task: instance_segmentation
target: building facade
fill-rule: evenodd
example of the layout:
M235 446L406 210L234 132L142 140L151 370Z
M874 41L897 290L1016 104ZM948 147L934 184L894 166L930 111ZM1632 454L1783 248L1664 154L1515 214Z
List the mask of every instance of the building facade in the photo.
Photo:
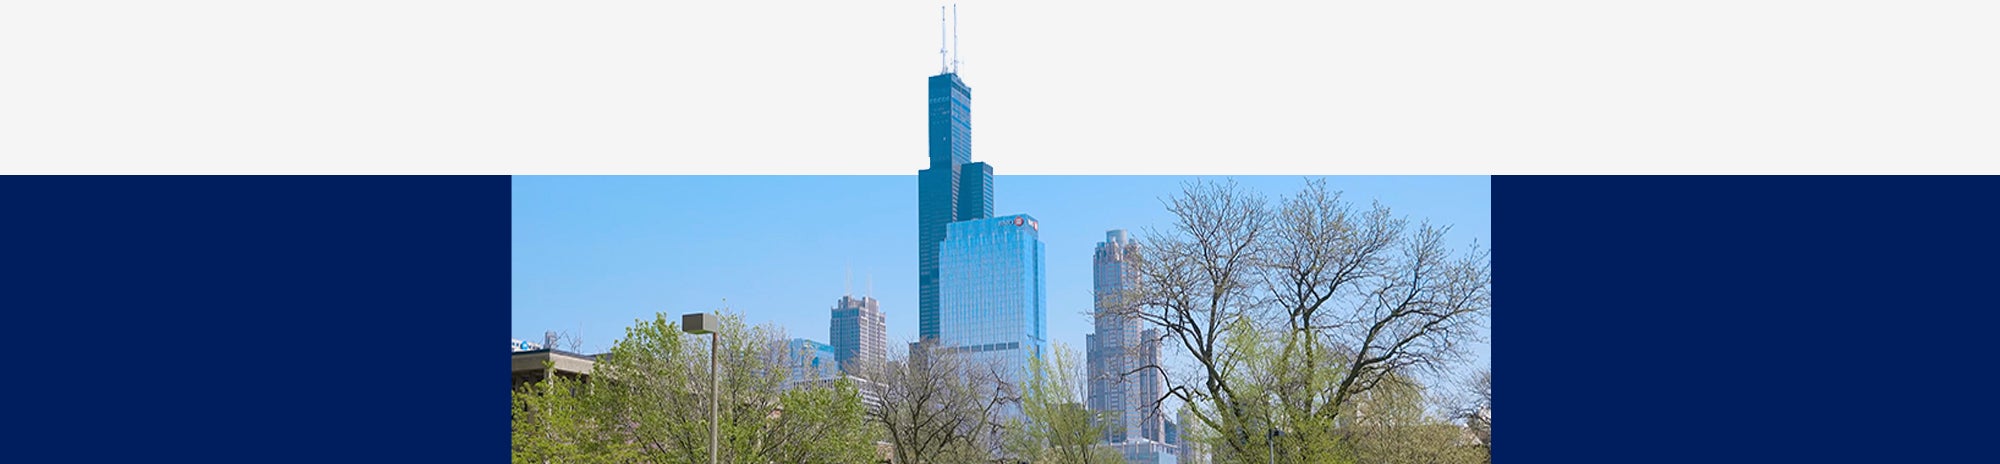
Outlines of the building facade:
M1168 440L1165 431L1166 415L1159 407L1159 400L1165 396L1165 377L1159 369L1150 369L1126 375L1127 389L1135 390L1138 401L1133 407L1137 412L1139 437L1152 442L1164 442ZM1153 329L1146 329L1141 332L1133 359L1134 366L1161 366L1160 333Z
M1191 435L1190 428L1200 427L1200 423L1189 409L1184 406L1178 411L1177 420L1169 422L1171 433L1168 438L1170 444L1174 445L1178 461L1185 464L1206 464L1212 461L1210 453L1202 444L1190 440Z
M589 379L598 355L587 355L548 348L515 340L515 349L512 353L512 387L517 389L558 376L573 379ZM535 346L535 349L521 349L525 346Z
M843 371L851 374L860 375L870 369L880 367L887 359L886 315L880 308L879 301L871 297L842 296L832 308L829 329L829 342L833 347L836 360Z
M972 162L970 158L970 90L955 72L948 71L929 78L929 166L919 171L919 231L918 235L919 261L919 339L935 339L940 335L939 244L947 238L946 225L953 222L992 218L993 206L992 168L984 163Z
M1046 350L1045 248L1039 237L1039 223L1028 215L1014 215L997 218L949 223L946 239L939 245L941 304L939 323L939 346L966 355L969 365L996 369L1002 380L1017 386L1026 377L1029 357Z
M807 339L795 338L786 342L786 363L790 369L789 383L794 384L832 379L838 376L839 370L834 346Z
M1161 442L1146 440L1134 440L1125 442L1108 445L1117 450L1125 459L1128 464L1178 464L1179 460L1175 447Z
M1140 248L1124 229L1107 231L1105 241L1098 243L1094 255L1094 332L1086 339L1087 401L1089 407L1107 422L1105 441L1109 443L1166 444L1165 417L1159 413L1156 403L1164 394L1164 377L1159 370L1141 368L1161 365L1157 331L1141 329L1140 321L1122 314L1128 299L1125 292L1136 289L1138 282L1137 270ZM1153 449L1145 446L1134 446L1129 449Z

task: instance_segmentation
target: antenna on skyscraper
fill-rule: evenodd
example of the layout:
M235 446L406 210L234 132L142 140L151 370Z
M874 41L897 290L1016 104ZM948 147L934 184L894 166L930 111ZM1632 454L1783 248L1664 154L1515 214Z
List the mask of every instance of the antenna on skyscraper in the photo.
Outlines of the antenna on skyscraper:
M869 273L866 278L867 286L867 292L864 296L864 299L872 299L872 273Z
M952 72L957 73L962 65L962 61L959 56L958 47L959 41L957 32L958 26L958 21L956 15L956 9L957 5L953 4L951 9L952 17L952 39L951 37Z
M940 5L940 22L941 44L940 48L941 70L941 74L950 72L949 60L947 52L949 43L947 37L947 28L945 6Z
M851 296L851 262L845 270L844 281L844 287L843 292L844 296Z

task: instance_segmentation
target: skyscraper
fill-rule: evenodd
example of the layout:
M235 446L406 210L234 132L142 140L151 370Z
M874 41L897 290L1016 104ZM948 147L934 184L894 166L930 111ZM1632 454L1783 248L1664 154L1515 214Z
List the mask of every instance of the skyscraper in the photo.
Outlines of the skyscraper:
M1166 420L1165 414L1158 408L1158 402L1164 395L1165 382L1163 373L1155 368L1136 372L1126 375L1127 389L1136 390L1135 396L1137 401L1131 409L1135 409L1138 422L1139 438L1155 442L1166 442L1165 424ZM1160 333L1154 329L1146 329L1141 331L1136 351L1132 355L1134 369L1149 365L1160 366Z
M859 375L871 367L880 366L887 359L886 342L886 315L880 310L879 301L871 297L854 298L850 295L840 298L832 309L829 330L829 339L840 367L846 373Z
M1160 370L1140 368L1161 365L1157 330L1142 330L1138 320L1121 314L1127 303L1125 292L1135 289L1138 284L1137 263L1141 248L1124 230L1107 231L1105 241L1097 244L1094 256L1094 333L1087 336L1087 405L1092 411L1103 412L1108 426L1104 440L1111 443L1166 442L1163 416L1158 413L1155 403L1163 394L1164 379Z
M993 205L992 167L984 163L972 162L970 158L970 90L954 71L948 70L929 78L929 166L919 171L919 339L933 339L939 337L939 243L946 239L946 223L991 218Z
M1045 247L1039 239L1038 222L1027 214L1002 217L949 223L946 239L940 244L941 313L938 338L940 346L964 354L972 366L997 368L1003 380L1018 386L1025 377L1029 357L1044 352L1046 345Z

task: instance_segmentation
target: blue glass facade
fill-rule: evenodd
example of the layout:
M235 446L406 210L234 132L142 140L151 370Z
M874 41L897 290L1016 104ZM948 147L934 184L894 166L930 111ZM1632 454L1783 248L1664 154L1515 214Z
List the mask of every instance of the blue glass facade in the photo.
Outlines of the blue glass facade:
M955 72L930 76L928 84L929 134L929 148L930 168L955 167L970 162L970 89Z
M938 244L946 238L946 223L990 218L992 214L992 169L990 165L972 162L970 158L970 90L956 73L947 73L929 77L928 105L929 127L929 166L919 171L919 338L932 339L939 337L939 267Z
M790 383L807 382L834 378L839 370L834 348L830 345L803 338L796 338L788 341L786 348L787 361L791 368Z
M997 366L1009 382L1017 385L1026 375L1029 357L1046 349L1045 250L1038 233L1039 223L1027 214L950 223L945 239L940 245L941 316L939 323L940 345L966 354L974 366Z

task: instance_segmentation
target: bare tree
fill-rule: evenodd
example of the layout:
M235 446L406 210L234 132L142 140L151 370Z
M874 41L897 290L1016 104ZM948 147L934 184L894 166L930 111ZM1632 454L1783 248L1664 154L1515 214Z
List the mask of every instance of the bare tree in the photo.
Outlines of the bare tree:
M581 333L581 328L575 333L564 332L563 337L563 341L568 351L575 353L582 353L582 347L584 343L584 339Z
M1192 417L1217 434L1217 452L1238 456L1264 455L1268 429L1287 428L1281 439L1298 446L1327 441L1356 397L1407 373L1440 373L1463 360L1467 343L1476 340L1490 306L1490 267L1487 254L1476 246L1465 254L1454 254L1443 244L1448 228L1421 223L1414 228L1378 202L1360 211L1320 181L1312 181L1273 210L1263 196L1230 183L1192 182L1165 204L1176 221L1167 230L1148 230L1138 286L1122 311L1159 329L1159 340L1185 357L1184 370L1155 365L1138 367L1170 372L1168 389L1158 401L1176 397L1194 406Z
M1192 360L1194 369L1168 370L1157 364L1138 368L1163 370L1170 378L1167 394L1190 404L1212 403L1211 412L1192 414L1207 429L1216 431L1226 446L1238 454L1248 454L1252 445L1246 424L1252 414L1239 406L1257 399L1241 398L1226 373L1241 364L1232 351L1225 349L1224 339L1249 328L1240 323L1258 303L1251 291L1258 245L1269 229L1270 214L1265 202L1229 184L1186 184L1181 195L1167 202L1167 209L1178 219L1170 231L1147 230L1146 251L1139 263L1140 284L1118 309L1159 329L1164 342L1175 346Z
M867 412L868 419L881 426L893 450L894 461L900 463L952 463L986 461L1001 453L1003 424L997 419L1002 409L1019 400L1014 387L1003 383L1000 375L989 366L972 366L961 354L928 341L911 348L911 352L867 372L866 387L882 405Z
M1459 406L1454 411L1454 415L1464 420L1467 429L1480 446L1490 447L1491 438L1492 400L1491 370L1480 369L1464 382L1466 399L1460 400Z
M561 331L545 331L544 343L543 348L554 350L560 348L564 348L568 351L574 353L581 353L581 347L584 341L579 332L573 333L567 330Z

